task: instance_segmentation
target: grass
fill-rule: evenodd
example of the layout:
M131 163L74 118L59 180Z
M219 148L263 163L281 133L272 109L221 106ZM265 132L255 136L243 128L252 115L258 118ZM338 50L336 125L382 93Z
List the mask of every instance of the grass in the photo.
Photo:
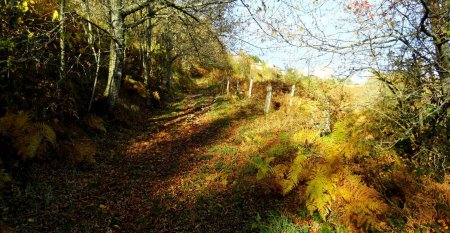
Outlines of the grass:
M310 233L309 228L310 229L309 225L301 226L297 224L289 217L283 214L273 212L269 214L269 215L267 220L263 220L259 214L255 217L255 221L252 225L252 229L262 233L277 233L281 232L286 233Z
M214 146L210 148L210 153L212 153L220 156L221 157L226 157L230 156L233 157L237 155L239 151L236 147L225 144L221 144L219 145L214 145Z

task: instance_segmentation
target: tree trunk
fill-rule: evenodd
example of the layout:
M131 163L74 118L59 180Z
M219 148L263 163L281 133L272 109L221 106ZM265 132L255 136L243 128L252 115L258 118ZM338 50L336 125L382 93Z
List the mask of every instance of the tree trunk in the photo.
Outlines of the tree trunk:
M146 52L145 50L144 73L144 81L148 92L151 93L151 81L152 63L151 61L152 57L152 53L151 49L152 43L152 25L151 18L150 18L147 23L146 31L145 36L146 34L145 46ZM151 99L149 96L147 99L147 104L150 105L151 103ZM150 16L150 14L151 10L149 6L148 11L148 16Z
M65 29L65 10L66 0L61 0L60 3L60 11L59 15L60 33L60 68L59 73L60 77L58 83L62 81L65 77Z
M174 57L172 53L173 47L172 42L168 36L167 35L165 39L166 47L166 62L167 82L167 88L169 92L172 92L173 86L173 64L176 58L177 57Z
M173 88L173 62L168 62L167 65L167 88L169 92L171 92Z
M435 51L436 55L435 60L435 66L438 72L442 86L442 89L444 96L449 93L450 79L450 50L448 41L450 37L448 34L449 27L448 16L450 9L450 0L443 0L439 5L439 1L426 1L425 5L426 4L431 12L429 12L429 16L431 27L431 32L434 37L433 39L433 43L435 47Z
M324 113L324 119L323 126L321 130L321 136L328 135L332 132L331 124L330 108L329 100L327 99L324 100L325 105L325 109L323 115Z
M249 88L248 97L251 98L252 94L253 83L253 79L251 77L249 83Z
M230 78L231 77L227 76L226 81L227 81L226 88L226 94L229 95L230 93Z
M96 50L94 44L94 40L92 26L90 22L91 18L90 19L90 14L89 1L87 0L83 0L83 4L86 15L86 17L88 21L87 25L88 25L87 35L88 37L88 43L91 47L96 64L96 68L94 77L94 81L93 85L90 99L88 109L90 112L92 105L94 99L97 84L100 65L101 54L100 45L98 52Z
M295 94L295 84L293 84L291 88L290 100L289 101L289 106L292 106Z
M273 85L269 84L266 89L267 93L266 95L265 104L264 113L267 114L269 113L271 103L272 93L272 86Z
M107 99L106 104L106 110L111 111L116 103L118 98L120 89L125 51L124 23L124 19L121 14L120 10L123 5L123 0L111 0L111 16L113 40L110 47L110 54L109 73L107 86L104 94Z

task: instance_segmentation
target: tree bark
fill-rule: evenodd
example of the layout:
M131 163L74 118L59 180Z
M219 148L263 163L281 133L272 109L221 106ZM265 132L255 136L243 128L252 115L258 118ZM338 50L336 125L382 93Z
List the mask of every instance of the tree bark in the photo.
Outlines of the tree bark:
M450 36L447 34L450 30L449 23L448 21L450 17L448 15L450 12L450 0L441 1L441 6L438 1L431 1L429 0L423 3L427 10L431 11L426 13L430 20L431 28L431 35L435 49L436 56L435 60L436 60L435 65L439 75L443 90L444 95L448 94L450 83L450 53L449 42Z
M145 50L146 48L144 59L145 57L144 66L144 81L148 92L151 93L151 81L152 63L151 61L152 57L152 53L151 49L152 43L152 30L153 30L151 18L148 18L145 33L146 37L145 44ZM148 7L148 11L147 13L149 17L150 17L151 14L151 9L152 8ZM147 99L147 104L150 105L151 103L151 99L149 96Z
M91 47L96 64L96 68L94 77L94 81L93 85L90 99L88 109L88 111L90 111L92 106L93 100L94 100L98 77L100 66L101 53L100 46L98 52L96 50L94 44L94 39L90 15L89 1L88 0L84 0L82 1L83 3L84 9L86 13L86 17L88 21L87 24L88 28L87 33L88 38L88 42Z
M60 3L59 23L60 25L60 62L59 75L60 75L58 83L62 81L65 77L65 12L66 0L61 0Z
M167 84L167 88L169 92L171 92L173 88L173 64L176 59L176 56L173 55L173 45L171 39L166 35L165 37L164 35L166 46L166 60Z
M252 96L253 81L253 80L251 77L249 83L249 88L248 97L251 98Z
M171 92L173 88L173 64L172 62L168 62L167 65L167 88L169 92Z
M290 100L289 101L289 106L292 106L295 94L295 84L293 84L291 88Z
M110 50L110 58L109 69L108 82L104 94L107 99L106 102L106 110L111 111L116 103L119 95L120 88L122 75L123 65L125 53L125 35L124 18L120 10L123 5L123 0L111 0L111 15L110 15L112 26L112 36L113 40L111 41Z
M230 78L231 77L227 76L226 81L227 81L226 88L226 95L229 95L230 93Z
M268 85L266 88L267 93L266 94L265 104L264 113L267 114L269 113L270 109L272 94L272 86L273 85L269 84Z

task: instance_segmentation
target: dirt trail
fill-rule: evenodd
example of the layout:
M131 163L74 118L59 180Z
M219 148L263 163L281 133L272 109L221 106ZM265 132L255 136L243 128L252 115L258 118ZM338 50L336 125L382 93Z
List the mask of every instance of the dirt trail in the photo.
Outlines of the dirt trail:
M143 121L133 122L130 129L120 129L107 135L99 146L101 156L110 159L103 161L99 161L94 168L85 170L69 168L41 167L35 169L42 174L35 178L34 185L29 188L31 193L35 193L33 197L26 200L26 195L18 196L15 201L22 202L19 206L30 205L27 213L15 212L14 208L10 210L8 222L13 222L17 230L25 232L37 231L66 232L238 232L249 231L249 226L254 219L255 213L273 206L273 201L264 200L266 196L258 194L250 187L245 188L227 185L210 187L206 184L204 193L192 193L184 182L201 171L201 165L214 158L206 156L208 148L219 140L226 140L234 129L229 126L246 116L241 114L234 117L225 116L212 121L206 117L214 103L214 95L204 92L185 96L180 104L171 106L162 113L149 117Z

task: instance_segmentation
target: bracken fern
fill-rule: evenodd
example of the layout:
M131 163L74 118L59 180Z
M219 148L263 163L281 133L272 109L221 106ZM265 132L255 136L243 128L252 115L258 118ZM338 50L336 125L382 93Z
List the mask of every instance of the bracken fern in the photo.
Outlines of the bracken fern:
M305 184L306 208L312 214L317 211L324 220L332 214L338 217L351 231L368 231L372 229L382 229L384 226L378 218L387 210L387 206L381 199L379 194L375 189L367 187L358 176L353 174L350 162L355 158L360 158L368 155L371 149L364 140L369 133L364 130L364 118L359 116L353 116L337 122L334 127L334 131L328 136L320 137L318 131L307 128L299 131L291 137L291 142L297 145L298 151L295 157L287 160L275 160L271 157L260 157L255 165L258 170L257 179L269 178L274 180L278 190L284 195L288 194L298 186Z
M56 134L51 127L43 123L33 123L30 119L30 114L25 112L20 112L16 114L11 114L9 113L0 118L0 133L10 138L15 149L22 160L25 160L33 158L37 156L42 156L46 150L46 147L48 143L54 146L56 142Z

